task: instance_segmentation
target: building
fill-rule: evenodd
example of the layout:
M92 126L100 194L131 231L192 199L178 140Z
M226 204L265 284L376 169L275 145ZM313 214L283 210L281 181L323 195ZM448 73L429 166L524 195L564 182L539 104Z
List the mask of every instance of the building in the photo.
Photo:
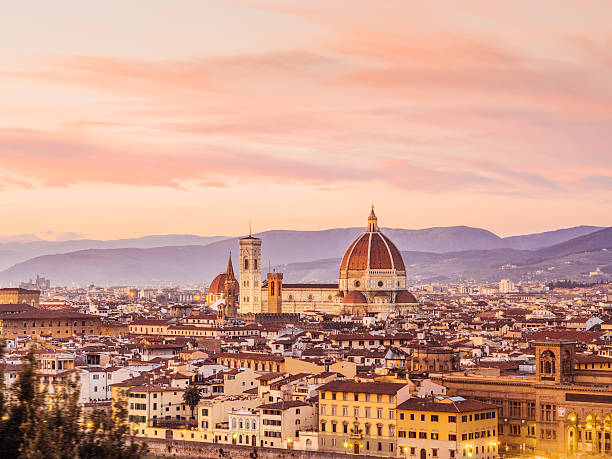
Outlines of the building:
M438 397L410 398L397 406L397 416L398 452L401 457L420 459L452 459L462 457L477 459L495 459L498 455L497 433L498 415L498 406L474 400L467 400L461 397Z
M441 375L430 375L432 380L447 387L448 394L471 398L499 406L498 433L502 454L532 454L553 458L562 458L574 455L586 456L599 454L609 458L612 453L610 436L612 424L612 397L610 389L612 382L612 370L602 367L585 369L575 362L575 340L544 340L534 342L536 361L536 373L519 375L477 375L466 372Z
M261 239L249 235L249 236L239 240L240 260L240 310L241 314L267 312L262 310L261 254Z
M0 304L15 304L22 303L27 304L33 307L38 308L39 306L40 290L31 290L20 288L0 288Z
M408 384L381 382L361 382L337 380L318 387L319 401L319 450L324 451L383 456L395 456L397 451L396 422L396 407L410 396L410 388Z
M346 314L364 316L388 313L404 314L417 311L419 307L418 300L407 290L406 269L401 253L389 238L383 234L378 226L377 218L372 208L365 231L350 244L343 257L339 269L338 284L318 284L312 283L284 284L282 273L270 273L265 281L261 283L261 256L262 244L261 240L250 235L240 240L240 314L257 313L300 313L313 312L335 314Z
M316 408L311 404L303 401L292 400L288 401L281 401L258 406L261 418L260 446L265 447L287 448L291 449L294 441L298 439L300 430L311 430L316 428Z
M39 309L16 314L7 314L0 316L0 335L6 339L22 336L41 337L39 336L60 337L70 337L76 335L100 335L101 324L100 317L95 315L85 314L72 310L45 310Z
M515 290L515 286L513 282L509 279L502 279L499 284L499 292L504 294L514 292Z
M237 313L237 306L239 299L240 286L238 281L235 277L233 266L230 254L226 271L216 276L210 284L207 294L206 299L209 306L217 305L219 312L219 317L223 318L228 317L234 317Z

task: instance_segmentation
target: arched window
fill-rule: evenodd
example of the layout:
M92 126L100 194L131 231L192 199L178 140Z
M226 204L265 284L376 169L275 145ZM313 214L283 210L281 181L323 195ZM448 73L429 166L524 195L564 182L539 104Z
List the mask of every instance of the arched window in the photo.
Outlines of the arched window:
M275 284L273 280L271 283L271 296L274 296L275 294Z
M248 258L245 258L244 261L244 269L247 270L249 269L249 262Z

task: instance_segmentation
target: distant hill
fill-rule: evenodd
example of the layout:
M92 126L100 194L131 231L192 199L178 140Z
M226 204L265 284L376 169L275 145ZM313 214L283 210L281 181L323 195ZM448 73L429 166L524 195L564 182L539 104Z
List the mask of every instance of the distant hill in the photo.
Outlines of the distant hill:
M24 235L24 241L15 241L2 243L0 238L0 269L5 269L17 263L43 255L62 254L82 250L97 248L149 248L165 246L206 245L226 238L221 236L209 237L190 235L154 235L137 238L130 238L104 241L100 240L80 239L65 241L27 240L26 236L36 236L30 235Z
M494 246L507 244L504 240L485 230L465 227L453 227L422 230L384 229L404 254L409 279L413 282L433 280L470 278L496 281L501 277L543 279L564 277L577 278L597 267L612 274L612 238L612 228L596 231L552 246L534 250L521 250ZM202 245L180 245L146 248L112 248L80 250L67 253L39 256L14 265L0 273L0 283L12 285L40 274L51 279L56 285L115 284L159 285L169 283L208 283L225 268L230 249L234 254L235 269L239 270L235 259L238 248L237 238L219 240L205 244L208 238L200 238ZM269 266L282 270L288 282L311 281L335 281L340 258L350 243L363 229L359 227L319 231L269 231L256 235L263 240L263 272ZM547 236L529 235L522 240L514 238L514 244L533 244L535 240L548 240L561 237L550 232ZM158 243L162 235L143 240L106 241L112 245L135 243L144 245ZM431 252L430 246L442 247L459 249L442 253ZM406 250L417 245L423 246L423 250ZM563 235L575 234L569 230L560 230ZM173 236L170 241L178 242L177 238L194 236Z

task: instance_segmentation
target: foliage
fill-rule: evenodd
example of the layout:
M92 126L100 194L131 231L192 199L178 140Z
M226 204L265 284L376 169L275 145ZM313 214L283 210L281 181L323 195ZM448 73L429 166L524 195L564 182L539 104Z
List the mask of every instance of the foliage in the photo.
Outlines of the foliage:
M187 388L183 394L183 399L185 403L190 407L191 411L191 419L195 418L194 417L194 409L198 406L201 396L199 391L196 386L192 385Z
M134 437L131 436L130 426L127 420L127 405L125 399L116 399L113 405L113 409L111 414L99 410L94 412L87 423L84 437L79 446L78 451L78 457L84 459L95 459L99 458L120 459L126 459L143 456L147 451L146 445L134 442ZM130 441L126 442L127 436L130 436Z
M3 383L3 371L0 372L0 436L3 440L1 457L31 459L71 459L75 458L88 459L106 458L115 459L134 458L144 455L147 449L145 445L135 443L127 418L127 410L125 400L117 400L111 413L96 410L91 417L84 417L79 400L79 385L75 375L67 376L63 384L55 384L53 393L40 381L40 375L36 375L36 363L34 351L30 350L24 360L23 368L17 380L9 390Z

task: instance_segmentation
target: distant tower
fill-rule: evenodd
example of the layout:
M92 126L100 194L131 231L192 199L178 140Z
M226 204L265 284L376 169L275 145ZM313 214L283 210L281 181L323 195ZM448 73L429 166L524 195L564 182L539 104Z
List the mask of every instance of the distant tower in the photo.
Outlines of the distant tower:
M249 236L239 240L240 252L240 312L241 314L262 312L261 295L261 239L254 237L250 234Z
M283 273L267 273L268 287L268 306L267 313L282 313L282 287Z
M225 278L224 286L223 287L225 303L219 310L219 314L222 319L229 317L237 317L237 306L239 290L239 284L235 277L231 257L231 251L230 253Z

